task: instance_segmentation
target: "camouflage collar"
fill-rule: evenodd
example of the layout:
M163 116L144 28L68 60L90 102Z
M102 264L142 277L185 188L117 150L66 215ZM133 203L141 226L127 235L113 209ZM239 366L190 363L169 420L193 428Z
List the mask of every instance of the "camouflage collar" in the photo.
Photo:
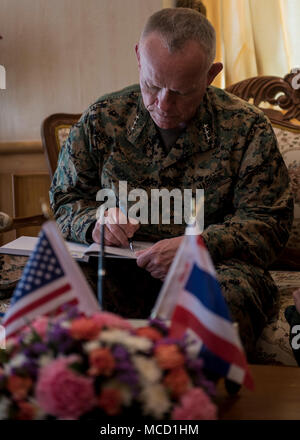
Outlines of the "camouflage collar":
M144 105L141 93L139 93L136 109L136 111L133 111L128 119L127 124L127 138L131 143L135 144L146 125L150 124L153 125L153 130L155 130L155 126L151 118L149 113L146 109Z
M162 162L162 166L166 167L197 152L203 152L215 148L215 139L213 127L213 114L208 91L204 97L202 102L198 109L196 114L187 127L181 134L172 148ZM144 106L141 94L139 94L136 109L128 119L127 128L127 139L133 144L137 144L140 136L144 129L147 127L147 139L151 138L155 135L156 131L155 125L149 113Z

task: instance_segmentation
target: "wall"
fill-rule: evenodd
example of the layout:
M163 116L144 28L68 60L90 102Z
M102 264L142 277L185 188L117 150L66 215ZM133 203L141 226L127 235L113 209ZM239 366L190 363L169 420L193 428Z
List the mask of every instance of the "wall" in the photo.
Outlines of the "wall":
M50 113L60 112L80 113L101 94L121 88L138 80L138 75L134 51L134 47L146 18L155 11L165 6L170 6L173 1L161 0L0 0L0 30L4 40L0 40L0 63L6 67L6 90L0 90L0 141L40 140L40 123Z
M0 42L0 65L4 65L6 70L6 90L0 90L0 210L16 217L28 216L41 213L40 198L47 198L50 181L47 166L41 145L40 128L42 120L50 114L58 112L81 113L102 94L115 90L138 81L138 72L134 49L142 28L148 16L160 8L172 6L174 0L0 0L0 31L3 38ZM0 234L0 245L16 238L16 232ZM39 228L17 230L17 235L36 235Z

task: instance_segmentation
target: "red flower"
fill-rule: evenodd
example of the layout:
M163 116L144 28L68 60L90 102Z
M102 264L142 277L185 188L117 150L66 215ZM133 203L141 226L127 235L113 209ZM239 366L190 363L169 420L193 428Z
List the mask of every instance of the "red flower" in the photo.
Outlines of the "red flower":
M18 403L19 411L16 418L18 419L16 420L33 420L36 412L36 408L30 403L25 401L19 401Z
M7 383L6 387L10 392L15 400L22 400L27 397L27 395L32 385L32 381L30 378L26 377L22 377L15 375L13 375L8 377Z
M164 379L164 384L170 389L171 393L174 397L178 397L185 393L188 389L190 384L190 379L185 369L181 367L172 370L168 373Z
M136 333L138 336L145 337L155 342L161 339L162 337L161 333L157 330L151 327L141 327L136 330Z
M102 325L95 320L91 319L93 318L88 318L83 317L76 319L72 322L70 329L71 336L76 339L92 340L93 339L97 337L102 327Z
M89 375L94 376L101 374L108 376L111 374L115 367L115 360L111 352L108 348L99 348L90 352L89 357L89 361L91 366L88 371Z
M116 415L120 412L121 406L121 395L119 391L119 390L111 388L107 388L102 390L98 401L100 408L102 408L108 415L112 416Z
M184 365L185 359L178 346L174 344L160 344L155 348L155 352L154 354L157 361L159 365L162 369L171 369L179 367Z

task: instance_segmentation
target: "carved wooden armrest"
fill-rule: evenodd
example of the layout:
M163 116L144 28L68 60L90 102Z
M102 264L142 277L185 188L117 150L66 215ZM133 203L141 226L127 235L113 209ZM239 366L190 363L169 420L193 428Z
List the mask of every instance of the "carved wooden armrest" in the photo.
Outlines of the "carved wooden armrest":
M29 226L39 226L46 220L44 215L43 214L26 217L13 218L8 215L8 214L1 212L0 213L0 232L4 232Z

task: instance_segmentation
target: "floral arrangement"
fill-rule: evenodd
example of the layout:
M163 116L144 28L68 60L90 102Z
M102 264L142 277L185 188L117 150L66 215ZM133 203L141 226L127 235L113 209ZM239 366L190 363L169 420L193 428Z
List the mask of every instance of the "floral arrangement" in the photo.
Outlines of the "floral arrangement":
M141 417L156 419L179 419L183 420L216 419L217 410L213 400L215 385L207 379L202 370L202 361L194 356L192 344L185 338L181 340L168 338L168 329L161 321L153 320L142 328L133 328L128 321L110 313L102 312L89 317L82 316L76 309L71 309L61 318L40 317L15 337L8 339L6 350L0 350L0 419L99 419L110 416Z

